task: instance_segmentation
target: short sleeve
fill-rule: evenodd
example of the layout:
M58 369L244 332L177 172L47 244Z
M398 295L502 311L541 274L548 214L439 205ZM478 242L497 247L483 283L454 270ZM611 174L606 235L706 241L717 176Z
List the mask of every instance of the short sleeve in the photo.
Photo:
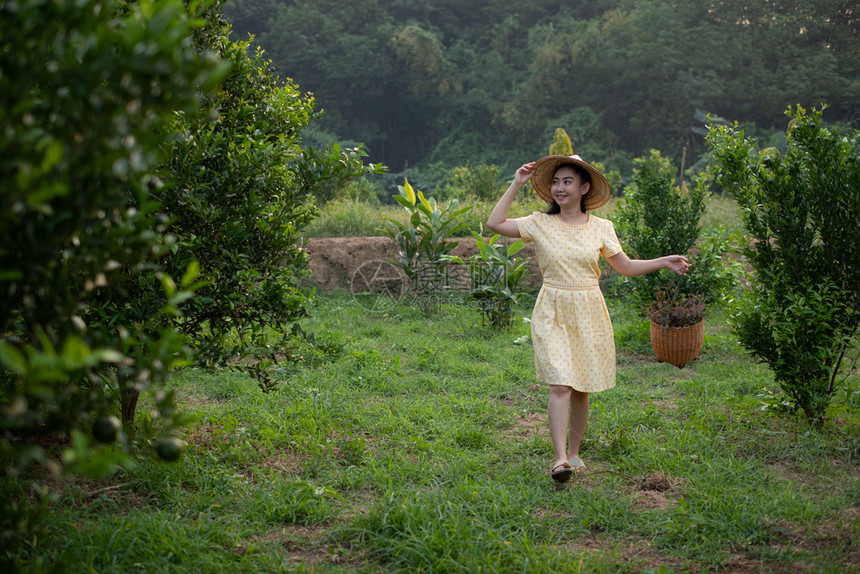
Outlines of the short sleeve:
M515 219L521 237L526 244L534 241L534 238L538 231L538 224L536 220L536 213L533 213L532 215L525 217Z
M601 255L606 258L612 257L623 251L622 247L618 239L615 231L613 222L607 219L604 228L604 239L603 246L600 251Z

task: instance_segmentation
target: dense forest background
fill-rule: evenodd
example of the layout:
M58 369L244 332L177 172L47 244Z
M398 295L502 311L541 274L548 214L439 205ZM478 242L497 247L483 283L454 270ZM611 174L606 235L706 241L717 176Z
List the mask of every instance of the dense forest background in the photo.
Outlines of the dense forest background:
M854 1L827 0L228 0L222 11L233 26L233 39L255 38L282 77L292 78L303 91L312 93L325 114L305 135L313 145L365 143L371 161L384 163L395 173L448 166L491 164L501 166L503 175L523 162L545 154L558 127L570 134L574 152L630 178L634 159L655 148L678 162L685 148L688 168L706 151L702 138L707 114L738 122L762 143L779 146L788 121L784 113L789 105L815 106L827 103L826 121L856 126L860 117L860 21Z

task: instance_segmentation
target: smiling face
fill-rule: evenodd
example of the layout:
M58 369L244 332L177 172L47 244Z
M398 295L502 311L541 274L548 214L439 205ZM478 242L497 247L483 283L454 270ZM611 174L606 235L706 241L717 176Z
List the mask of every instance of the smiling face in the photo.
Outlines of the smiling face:
M551 191L553 198L558 205L562 208L566 206L580 206L582 198L589 190L591 185L590 182L583 182L581 176L572 168L568 166L561 166L556 171L552 180Z

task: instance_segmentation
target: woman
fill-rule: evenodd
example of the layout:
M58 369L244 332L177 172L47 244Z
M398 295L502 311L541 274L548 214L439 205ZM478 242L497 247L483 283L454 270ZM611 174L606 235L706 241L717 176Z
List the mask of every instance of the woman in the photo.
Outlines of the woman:
M552 155L524 165L517 170L513 182L497 203L487 222L489 229L502 235L535 243L543 283L534 308L531 325L537 377L550 385L548 413L550 431L555 457L550 476L557 482L566 482L573 472L585 469L579 451L587 421L590 393L615 387L615 352L612 326L598 282L600 275L598 260L601 254L616 271L625 276L635 276L666 268L685 275L690 265L684 256L674 255L648 260L632 260L624 254L611 221L596 217L588 212L605 204L611 196L610 186L601 172L577 156ZM529 179L540 197L550 204L546 212L536 212L526 218L508 219L509 209L517 192Z

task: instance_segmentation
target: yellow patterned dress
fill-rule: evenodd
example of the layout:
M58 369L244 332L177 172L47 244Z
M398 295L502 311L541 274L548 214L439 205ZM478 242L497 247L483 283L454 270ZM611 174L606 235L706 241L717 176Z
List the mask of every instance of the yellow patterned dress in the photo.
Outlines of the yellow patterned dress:
M589 214L588 221L581 225L566 224L556 215L535 212L531 216L516 219L520 234L525 242L534 242L543 281L533 312L531 327L537 378L553 385L566 385L583 392L597 392L614 387L616 368L614 339L610 317L598 282L600 275L598 263L600 256L611 257L622 251L611 221Z

